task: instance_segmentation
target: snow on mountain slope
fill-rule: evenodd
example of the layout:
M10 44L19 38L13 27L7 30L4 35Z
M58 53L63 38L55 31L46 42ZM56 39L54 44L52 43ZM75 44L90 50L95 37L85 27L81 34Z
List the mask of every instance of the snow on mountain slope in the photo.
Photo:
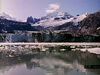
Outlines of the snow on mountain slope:
M53 12L55 13L48 14L48 15L41 18L41 20L37 23L33 25L35 26L39 26L37 25L46 27L53 26L53 27L56 26L61 25L67 22L70 22L72 19L74 17L66 12L65 13L63 12Z
M73 18L69 18L71 19L63 20L54 20L52 19L40 21L40 22L33 25L37 26L39 25L42 26L47 27L52 26L52 27L61 25L67 22L69 22L73 20Z
M81 21L88 16L88 13L84 13L86 14L83 14L74 18L73 22L80 22Z
M51 27L53 27L61 25L68 22L74 22L76 26L78 23L79 22L83 20L83 19L87 17L88 14L87 13L82 15L78 16L75 17L65 12L66 13L62 12L55 12L57 13L53 13L48 15L44 17L41 18L43 19L39 21L39 22L34 24L34 26L42 26L46 28L47 27L53 26Z
M17 20L17 19L12 17L12 16L5 13L6 12L1 12L3 13L0 13L0 19L5 19L15 21L20 21L22 20Z

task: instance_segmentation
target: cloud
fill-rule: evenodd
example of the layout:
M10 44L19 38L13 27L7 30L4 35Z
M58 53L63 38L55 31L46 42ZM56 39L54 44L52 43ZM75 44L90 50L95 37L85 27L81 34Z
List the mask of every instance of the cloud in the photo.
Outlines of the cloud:
M49 4L49 7L46 11L46 13L49 13L47 14L52 13L58 11L60 9L60 5L56 4Z

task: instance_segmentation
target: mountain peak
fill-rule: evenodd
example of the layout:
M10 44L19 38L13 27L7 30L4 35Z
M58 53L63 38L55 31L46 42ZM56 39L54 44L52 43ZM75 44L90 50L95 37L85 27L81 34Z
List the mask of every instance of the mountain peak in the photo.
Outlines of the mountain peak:
M1 19L5 19L12 20L12 17L4 12L2 12L1 14L0 12L0 17Z
M18 20L10 15L4 12L1 12L0 15L0 19L4 19L16 21L20 21L22 20Z
M58 13L58 11L56 12L50 13L45 16L46 19L55 18L59 18L68 19L74 17L66 12L63 12L59 11Z

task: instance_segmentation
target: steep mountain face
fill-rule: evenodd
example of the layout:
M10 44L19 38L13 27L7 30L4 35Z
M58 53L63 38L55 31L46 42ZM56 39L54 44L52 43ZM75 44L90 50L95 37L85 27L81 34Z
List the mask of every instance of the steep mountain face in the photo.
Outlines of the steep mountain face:
M100 35L100 12L97 12L93 14L87 14L89 15L84 14L80 16L77 16L77 18L74 18L72 21L64 23L64 24L57 26L53 27L54 30L65 30L72 33L72 34L79 35Z
M87 14L87 12L86 14L83 14L79 16L79 15L75 17L69 18L71 19L63 20L63 22L60 26L59 22L58 25L54 26L49 26L45 28L46 30L55 31L66 31L69 35L69 33L73 36L79 36L79 29L82 27L78 24L89 15Z
M87 17L79 23L80 27L81 27L80 30L81 33L80 34L86 35L93 34L100 35L100 12L96 12L96 13L88 15L88 17Z

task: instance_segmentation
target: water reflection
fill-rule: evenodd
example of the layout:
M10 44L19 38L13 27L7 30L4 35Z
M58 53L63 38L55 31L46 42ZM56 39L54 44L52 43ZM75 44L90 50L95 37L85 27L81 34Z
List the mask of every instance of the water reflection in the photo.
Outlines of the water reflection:
M15 57L9 58L11 57L6 57L2 55L1 54L0 63L0 75L100 75L100 69L96 69L95 67L95 69L91 68L91 69L86 67L86 66L91 65L98 65L99 67L100 63L100 57L99 57L100 55L94 54L87 51L88 52L83 52L78 50L74 51L73 49L73 51L69 48L71 47L56 47L56 49L59 51L55 51L55 48L51 47L49 49L50 52L39 52L32 55L26 55ZM66 51L64 51L65 50L64 49L69 49ZM62 48L62 51L63 51L65 52L62 52L61 51Z

